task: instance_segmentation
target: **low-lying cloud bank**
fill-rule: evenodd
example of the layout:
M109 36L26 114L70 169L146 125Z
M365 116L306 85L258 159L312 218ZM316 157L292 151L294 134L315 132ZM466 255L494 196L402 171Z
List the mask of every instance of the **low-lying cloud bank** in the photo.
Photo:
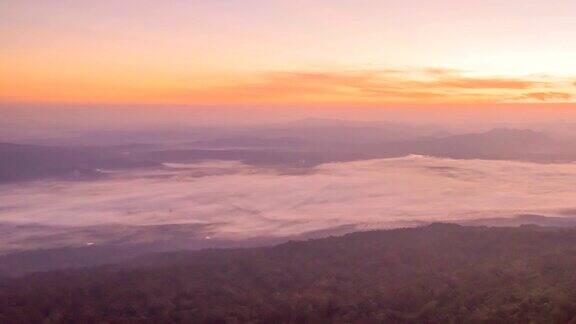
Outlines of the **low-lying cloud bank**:
M418 156L399 158L323 164L309 172L297 173L254 168L240 163L222 162L209 162L187 165L168 165L163 169L129 172L113 174L106 180L70 182L50 181L24 183L0 186L0 223L37 224L53 226L88 226L112 224L135 225L172 224L178 223L210 225L209 238L238 239L266 236L288 236L346 225L355 225L361 228L391 227L394 222L417 221L440 221L514 216L519 214L534 213L542 215L566 216L576 212L576 164L538 164L506 161L456 160Z

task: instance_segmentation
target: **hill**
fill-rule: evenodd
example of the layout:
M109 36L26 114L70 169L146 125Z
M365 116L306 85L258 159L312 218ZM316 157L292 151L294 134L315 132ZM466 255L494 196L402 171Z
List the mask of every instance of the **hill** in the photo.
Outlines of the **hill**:
M135 160L121 154L118 149L95 147L67 147L32 145L26 145L0 142L0 183L27 180L35 180L43 178L93 179L101 176L99 169L122 169L140 167L158 167L157 163L140 160Z
M427 227L354 233L343 236L288 243L266 248L191 251L153 254L119 265L35 274L22 278L2 281L0 287L0 322L84 322L130 323L137 322L252 323L446 323L476 322L505 323L559 323L576 322L576 277L573 272L576 265L576 229L567 229L526 226L515 228L470 227L446 224L433 224Z

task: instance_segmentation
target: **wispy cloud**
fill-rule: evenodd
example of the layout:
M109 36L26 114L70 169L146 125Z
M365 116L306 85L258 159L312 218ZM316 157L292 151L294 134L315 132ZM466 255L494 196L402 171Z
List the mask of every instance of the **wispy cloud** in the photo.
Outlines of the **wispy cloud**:
M448 88L471 89L505 89L509 90L524 89L528 89L542 87L545 83L536 81L519 79L493 78L477 78L455 77L450 78L444 78L430 84L435 85L439 88Z
M576 96L574 94L565 92L533 92L529 93L526 93L519 97L520 100L525 99L531 99L541 101L567 101L572 99Z
M315 71L291 71L262 73L232 84L208 88L196 89L185 94L190 100L231 102L296 103L360 103L371 104L403 102L416 103L486 103L507 102L517 100L530 100L554 102L565 102L572 99L571 86L565 80L539 76L530 76L522 78L498 77L484 77L472 76L466 72L453 69L433 68L414 69ZM526 90L532 91L525 95Z

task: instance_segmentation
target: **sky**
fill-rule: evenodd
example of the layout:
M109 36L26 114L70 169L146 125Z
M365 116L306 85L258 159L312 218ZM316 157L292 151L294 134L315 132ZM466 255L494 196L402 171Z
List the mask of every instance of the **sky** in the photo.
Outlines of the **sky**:
M530 107L573 103L576 99L576 18L576 2L572 0L393 0L187 0L97 0L1 0L0 8L0 104L23 103L42 105L66 104L227 106L338 107L380 107L409 105L448 106L482 106L515 105Z

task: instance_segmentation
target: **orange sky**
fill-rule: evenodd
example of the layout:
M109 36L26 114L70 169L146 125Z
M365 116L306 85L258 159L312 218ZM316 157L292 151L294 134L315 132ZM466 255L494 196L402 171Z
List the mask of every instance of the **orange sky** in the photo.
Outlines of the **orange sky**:
M569 0L436 0L371 1L319 0L254 0L200 1L105 0L101 1L65 0L26 1L4 0L0 4L0 102L67 103L128 103L209 105L378 106L396 104L459 104L474 105L504 103L570 103L576 101L576 18L576 2Z

